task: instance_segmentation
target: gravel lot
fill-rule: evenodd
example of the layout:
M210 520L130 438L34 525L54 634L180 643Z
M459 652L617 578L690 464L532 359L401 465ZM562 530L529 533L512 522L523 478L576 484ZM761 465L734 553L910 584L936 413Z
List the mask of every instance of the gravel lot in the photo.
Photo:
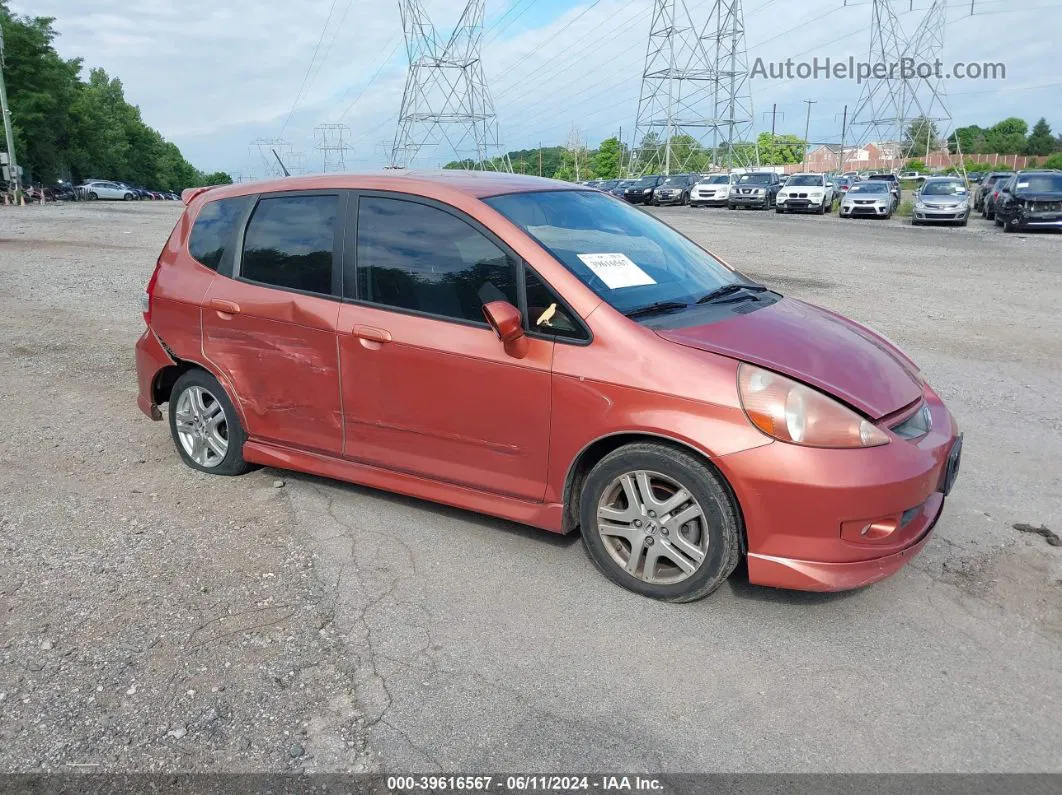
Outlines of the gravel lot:
M164 427L136 411L133 344L143 325L135 303L181 207L174 204L100 204L0 210L0 771L592 771L1062 771L1062 549L1011 527L1024 522L1062 532L1062 234L1006 235L977 217L967 229L912 228L904 223L676 208L657 213L751 275L788 294L812 300L875 326L910 352L945 397L966 433L963 471L932 541L912 566L880 585L840 596L787 593L750 586L737 575L710 599L682 607L655 603L613 587L595 571L578 543L496 520L316 478L264 469L238 479L204 477L180 464Z

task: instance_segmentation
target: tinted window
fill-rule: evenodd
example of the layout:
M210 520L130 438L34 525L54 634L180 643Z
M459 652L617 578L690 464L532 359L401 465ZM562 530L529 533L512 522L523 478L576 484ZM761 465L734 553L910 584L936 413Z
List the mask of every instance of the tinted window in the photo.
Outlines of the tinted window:
M359 201L357 253L358 279L358 298L381 304L485 324L481 306L492 301L504 300L518 306L515 260L468 223L438 208L403 200L368 197Z
M240 275L247 279L279 287L323 294L331 294L334 231L338 199L334 196L299 196L262 199L255 209L246 232Z
M773 175L767 174L750 174L742 175L739 180L740 184L770 184L773 180Z
M588 339L587 335L570 311L566 309L554 292L547 286L535 272L527 267L525 276L528 322L528 328L532 331L572 339Z
M1062 174L1022 174L1017 177L1016 182L1016 189L1033 193L1053 193L1062 192Z
M197 261L209 268L217 270L224 257L228 246L233 242L236 225L240 220L250 199L249 197L216 200L205 205L198 214L189 237L189 251Z

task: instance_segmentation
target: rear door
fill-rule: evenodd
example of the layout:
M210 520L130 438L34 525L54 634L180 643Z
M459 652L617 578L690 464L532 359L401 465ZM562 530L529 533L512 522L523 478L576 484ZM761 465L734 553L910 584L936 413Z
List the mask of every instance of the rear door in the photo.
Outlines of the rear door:
M340 304L340 266L343 242L342 225L347 198L346 191L314 191L266 194L249 203L246 224L240 226L231 275L219 273L206 292L202 309L203 354L227 379L242 410L249 437L301 449L339 455L342 449L342 412L336 330Z

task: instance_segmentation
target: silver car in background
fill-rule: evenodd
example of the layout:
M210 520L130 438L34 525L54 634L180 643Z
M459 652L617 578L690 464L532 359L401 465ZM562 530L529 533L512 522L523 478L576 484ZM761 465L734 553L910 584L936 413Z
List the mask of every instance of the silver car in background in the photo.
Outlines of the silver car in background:
M912 225L920 225L926 223L948 223L967 226L970 212L970 195L965 181L959 178L941 177L928 179L915 193L912 217Z
M90 200L120 200L131 201L137 198L136 193L131 189L114 182L99 180L92 180L79 185L77 190L81 197Z
M896 198L890 189L889 183L884 181L865 181L853 185L847 192L841 202L839 213L841 218L853 218L859 216L870 217L891 218L896 206Z

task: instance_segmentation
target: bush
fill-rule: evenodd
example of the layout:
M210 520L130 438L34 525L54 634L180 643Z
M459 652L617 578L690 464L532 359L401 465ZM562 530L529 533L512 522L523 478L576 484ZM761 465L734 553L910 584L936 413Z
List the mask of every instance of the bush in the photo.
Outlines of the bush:
M1056 153L1045 159L1042 164L1042 168L1062 170L1062 153Z
M923 160L917 159L913 159L906 162L906 170L913 171L920 173L924 173L928 170Z

